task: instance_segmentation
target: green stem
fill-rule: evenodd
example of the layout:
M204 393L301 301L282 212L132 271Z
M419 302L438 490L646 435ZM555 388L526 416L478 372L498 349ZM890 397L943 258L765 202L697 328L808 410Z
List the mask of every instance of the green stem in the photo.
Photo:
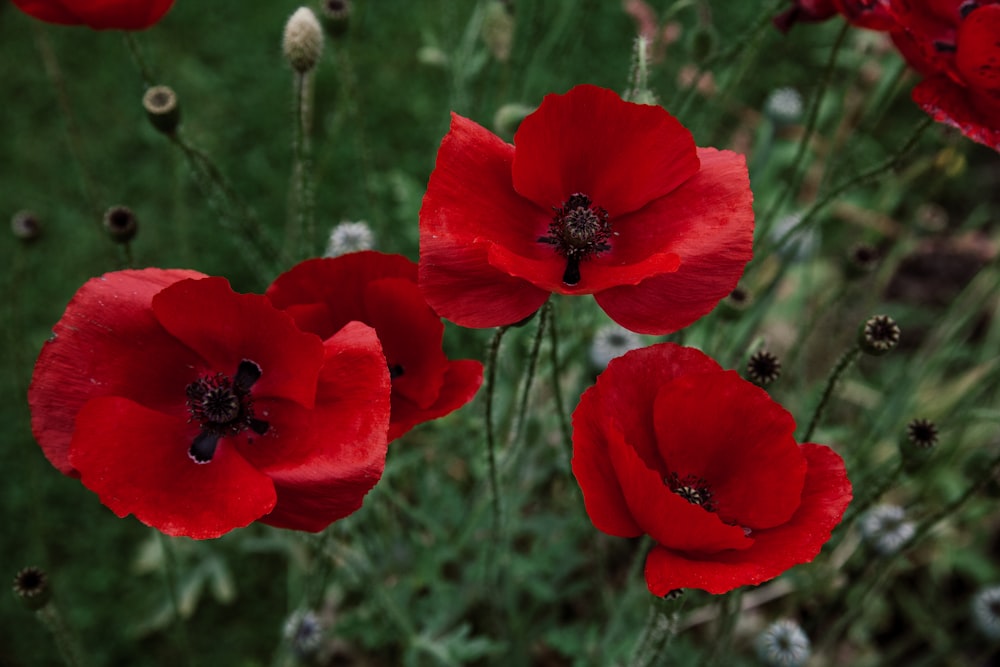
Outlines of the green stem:
M562 440L566 451L567 461L571 461L573 453L572 432L569 418L566 414L560 379L560 366L558 352L558 328L556 319L552 313L552 303L550 299L543 305L543 309L548 312L551 320L549 328L550 342L550 362L552 374L552 388L556 412L562 435Z
M834 389L841 376L847 369L857 358L861 352L860 348L856 345L841 356L828 378L822 395L818 404L814 411L808 426L801 440L803 442L809 442L828 403Z
M802 164L809 145L815 132L821 103L831 79L839 53L850 27L849 23L845 21L835 41L816 92L811 98L806 118L805 129L799 142L791 166L792 178L787 181L787 186L783 189L764 215L760 232L762 239L769 229L777 212L787 199L800 188L806 172Z
M164 580L174 616L176 637L176 641L179 645L178 650L184 658L184 665L194 665L193 656L178 594L179 580L178 574L179 568L171 539L159 531L156 531L164 557Z
M82 667L86 664L81 655L80 647L54 602L50 602L36 612L37 617L53 636L59 653L68 667Z
M544 339L547 327L551 318L551 309L542 307L529 356L521 389L520 399L512 426L508 433L506 461L513 460L514 454L520 441L526 419L528 404L540 354L541 344Z
M155 78L142 53L133 31L122 31L124 42L129 51L132 60L143 82L145 88L152 87L155 83Z
M710 657L706 663L710 665L721 665L725 656L729 653L733 638L734 631L741 612L743 589L738 589L723 596L719 602L720 610L721 625L716 635Z
M498 545L501 526L501 502L499 488L499 482L496 459L496 446L493 420L494 398L496 382L497 365L500 345L505 333L509 330L509 326L503 326L497 328L491 341L486 358L485 395L485 420L491 501L494 535Z
M294 76L294 106L295 114L293 136L293 150L292 191L290 199L289 216L286 226L285 258L300 259L312 255L315 234L314 211L314 191L311 175L311 112L312 76L310 72L296 72Z

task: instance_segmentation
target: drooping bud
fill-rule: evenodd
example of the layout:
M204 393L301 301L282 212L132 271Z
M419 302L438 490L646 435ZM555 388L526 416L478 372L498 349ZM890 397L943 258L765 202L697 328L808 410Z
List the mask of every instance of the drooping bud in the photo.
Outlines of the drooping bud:
M42 234L42 224L39 218L34 212L26 210L16 212L11 219L11 229L14 236L19 239L26 242L34 241Z
M165 134L171 135L175 132L180 120L180 109L176 93L169 86L157 85L148 89L144 95L142 101L143 106L151 123L156 129Z
M858 342L860 348L864 353L875 356L880 356L890 351L898 345L901 333L900 328L891 317L884 315L877 315L867 320L862 326L859 332Z
M128 208L124 206L114 206L106 211L103 220L103 225L110 238L117 243L126 243L136 236L138 228L137 218L133 212Z
M302 74L312 70L318 62L322 54L323 46L323 33L321 25L312 10L306 7L300 7L292 15L286 24L283 39L283 51L286 58L294 70Z
M351 10L351 5L349 0L322 0L319 5L320 9L319 14L322 24L328 36L334 39L341 36L347 31Z
M51 590L46 573L38 567L25 567L16 574L13 585L14 594L19 598L24 606L32 611L36 611L44 607L51 598Z

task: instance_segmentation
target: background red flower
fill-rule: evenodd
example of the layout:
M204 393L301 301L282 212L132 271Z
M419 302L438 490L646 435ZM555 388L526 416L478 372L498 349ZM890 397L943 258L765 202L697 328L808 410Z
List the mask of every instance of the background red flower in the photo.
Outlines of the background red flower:
M29 394L33 432L49 460L64 473L76 476L119 516L130 514L168 534L212 538L258 519L276 526L315 531L359 508L363 497L381 476L386 450L389 380L375 331L357 322L325 341L301 330L263 296L235 294L224 279L203 277L194 272L147 269L111 273L86 283L73 298L38 358Z
M753 227L752 199L744 158L732 152L696 147L690 133L663 108L624 102L613 91L583 84L562 95L547 95L538 109L522 121L512 146L470 120L453 113L451 129L442 142L421 210L420 286L430 305L442 316L466 327L509 325L530 315L554 292L562 294L594 294L599 305L618 323L640 333L660 334L680 329L710 311L736 284L750 258Z
M374 327L380 339L392 379L391 416L388 439L393 440L420 423L446 415L470 401L482 383L483 366L476 360L448 360L442 349L444 327L439 316L427 305L417 286L417 265L403 256L364 251L333 258L314 259L302 262L277 278L265 293L274 305L290 314L301 329L314 333L325 339L351 321L359 321Z
M159 21L172 7L174 0L13 0L14 5L34 18L50 23L72 25L85 25L94 29L106 29L139 30L147 28Z
M695 588L720 593L773 578L794 565L813 560L829 537L852 497L842 458L823 445L795 443L793 417L761 390L694 349L666 343L634 351L612 361L593 386L584 393L573 416L574 472L583 493L587 511L596 528L615 536L632 537L648 533L656 542L645 563L649 591L659 596L679 588Z

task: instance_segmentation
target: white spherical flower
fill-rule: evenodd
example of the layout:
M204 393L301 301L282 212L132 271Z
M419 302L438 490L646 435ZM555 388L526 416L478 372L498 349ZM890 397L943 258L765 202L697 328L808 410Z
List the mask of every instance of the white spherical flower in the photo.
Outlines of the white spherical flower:
M811 654L810 641L800 626L794 621L785 619L774 622L763 631L756 639L755 646L757 654L761 661L770 667L801 667L807 662Z
M323 638L323 626L319 618L312 610L295 610L287 619L283 629L283 636L289 643L296 654L304 656L314 653L321 645Z
M992 640L1000 640L1000 586L994 586L980 590L972 599L972 610L974 622L983 635Z
M796 89L789 87L784 87L775 90L770 93L765 102L764 112L775 122L781 124L788 124L796 122L800 119L803 111L802 97Z
M629 351L643 347L643 342L639 335L622 327L617 324L613 323L601 327L596 331L593 337L590 350L590 356L593 363L596 367L603 370L611 360Z
M883 555L890 555L895 553L915 535L915 527L914 523L906 519L905 511L901 506L885 504L875 506L865 512L859 520L859 527L863 538L877 552Z
M367 224L361 220L357 222L342 222L334 227L330 234L324 257L335 257L353 252L373 249L375 240L373 233Z

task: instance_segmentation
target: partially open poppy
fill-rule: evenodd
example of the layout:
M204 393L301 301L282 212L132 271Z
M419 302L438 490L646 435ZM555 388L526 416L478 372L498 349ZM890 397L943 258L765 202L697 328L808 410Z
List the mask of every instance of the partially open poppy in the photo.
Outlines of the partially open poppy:
M711 359L697 350L666 343L630 352L612 361L593 386L584 393L573 417L573 471L582 490L587 511L595 527L620 538L649 534L657 542L647 557L645 575L650 592L660 596L678 588L695 588L720 594L743 585L759 584L817 556L852 498L842 458L826 446L794 442L794 419L761 389L740 378L734 371L724 371Z
M591 294L610 317L629 330L657 335L683 328L709 311L735 287L751 254L753 227L752 196L743 155L696 146L690 132L661 107L624 102L613 91L583 84L562 95L547 95L538 109L523 120L511 145L477 124L453 113L451 129L442 142L420 213L419 284L428 302L441 316L470 328L513 324L533 314L553 292L568 295Z
M417 287L417 264L402 256L366 251L329 258L306 260L277 278L265 293L274 305L291 315L302 330L312 332L324 340L350 321L360 321L373 327L380 338L392 382L389 440L393 440L420 423L444 416L470 401L482 383L483 366L476 360L448 360L442 349L444 327L440 318L427 304Z
M85 25L94 29L142 30L156 24L172 7L175 0L13 0L14 5L34 18L50 23L70 25Z
M273 307L264 296L234 293L225 279L205 277L195 272L149 269L115 272L87 282L73 298L38 358L29 392L33 431L46 456L62 473L76 476L120 517L130 514L167 534L209 539L256 520L280 527L316 531L359 508L364 495L379 480L384 466L389 407L389 377L374 329L354 322L324 341L297 328L290 317Z

